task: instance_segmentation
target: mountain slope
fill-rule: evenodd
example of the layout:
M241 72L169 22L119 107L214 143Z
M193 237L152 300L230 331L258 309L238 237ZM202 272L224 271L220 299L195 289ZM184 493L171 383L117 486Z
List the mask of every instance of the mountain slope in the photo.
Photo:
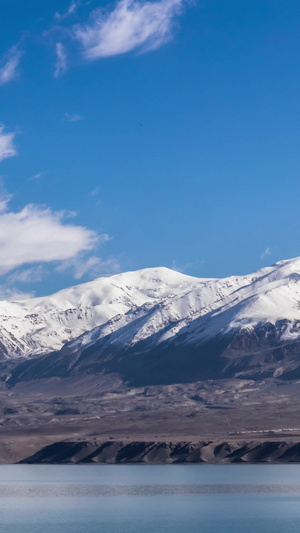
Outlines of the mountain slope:
M284 376L296 377L299 373L300 313L300 258L284 261L247 276L239 276L222 279L197 279L162 268L143 270L100 279L85 285L69 289L51 297L27 302L22 305L41 310L43 319L46 324L49 311L52 320L41 330L35 330L28 337L41 345L45 331L49 334L39 352L56 351L37 360L20 365L13 374L12 383L19 380L54 376L67 377L73 374L103 372L120 374L124 380L137 385L153 384L237 376L241 377ZM83 333L57 351L57 345L63 345L63 337L58 335L52 344L52 333L56 320L59 326L56 331L74 338L78 332ZM72 323L74 327L69 333L66 328Z
M0 301L0 360L24 357L32 357L60 349L65 343L87 331L131 310L141 307L146 304L156 305L169 299L176 290L178 294L190 290L199 280L162 268L155 268L121 274L107 278L100 278L92 282L66 289L48 297L38 298L16 302Z

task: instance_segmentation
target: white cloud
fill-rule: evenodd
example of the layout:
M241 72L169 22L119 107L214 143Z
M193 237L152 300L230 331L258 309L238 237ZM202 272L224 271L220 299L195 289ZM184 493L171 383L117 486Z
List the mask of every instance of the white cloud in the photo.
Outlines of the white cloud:
M59 21L61 21L66 18L76 13L78 9L81 5L81 2L79 1L75 1L75 0L71 2L66 12L64 13L55 12L54 18Z
M89 60L121 54L137 49L144 52L157 49L173 37L176 18L182 13L184 0L164 0L152 2L140 2L136 0L121 0L115 6L113 10L97 9L92 12L90 22L86 24L78 24L73 27L74 38L81 44L83 56Z
M12 198L12 195L9 194L2 185L0 182L0 214L1 214L6 211L9 203Z
M105 260L98 257L91 257L86 260L80 261L74 263L74 275L75 279L80 279L86 274L90 274L93 278L101 276L109 276L115 274L120 271L120 264L116 259L111 257Z
M72 122L77 122L82 120L82 116L78 114L73 114L65 113L65 117L67 121Z
M34 291L28 292L21 291L15 288L10 288L5 285L0 285L0 300L17 301L29 299L34 297L35 295Z
M8 284L21 283L34 283L42 281L45 273L42 265L32 267L18 270L9 275L6 281Z
M120 264L115 258L111 257L107 259L102 259L102 258L93 256L86 259L79 257L72 260L66 261L57 267L57 270L61 272L68 270L72 270L75 279L81 279L84 275L89 274L90 277L95 278L101 276L106 277L120 272Z
M90 197L95 197L99 195L100 191L99 187L97 185L96 187L86 194Z
M23 52L19 50L17 46L13 46L12 48L5 53L2 57L0 61L0 85L3 85L13 80L17 79L19 75L19 71L18 69Z
M6 134L4 125L0 124L0 162L4 159L12 157L16 155L18 154L14 145L14 140L15 134L13 133L7 133Z
M57 78L63 74L67 69L67 50L65 46L61 43L59 42L57 43L56 44L56 54L57 58L55 67L54 76L55 77Z
M107 235L98 236L95 232L84 227L71 224L65 222L65 214L61 212L54 212L50 208L29 204L18 212L3 210L0 214L0 275L3 275L23 265L37 263L62 262L73 259L85 252L92 251L96 245L109 239Z
M193 263L187 263L180 266L178 266L176 261L174 259L172 262L171 269L177 272L181 273L185 273L191 269L194 265Z
M33 180L40 179L42 177L42 173L40 172L38 173L33 175L28 179Z
M270 247L267 247L261 255L260 258L263 259L271 255L272 253Z

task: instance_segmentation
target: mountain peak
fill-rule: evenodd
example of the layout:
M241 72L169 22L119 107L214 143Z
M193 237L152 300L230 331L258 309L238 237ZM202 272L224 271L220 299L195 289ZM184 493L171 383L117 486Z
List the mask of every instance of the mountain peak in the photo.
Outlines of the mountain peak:
M207 339L243 327L251 328L258 324L267 323L275 324L279 320L287 320L292 322L300 320L300 257L276 263L247 276L232 276L224 279L212 278L204 279L192 277L164 267L149 268L117 274L110 277L103 277L87 283L71 287L52 295L19 302L0 302L0 339L2 346L2 358L32 357L58 350L66 343L98 328L100 337L126 329L126 342L133 344L154 336L162 341L180 336L184 332L189 332L187 339Z

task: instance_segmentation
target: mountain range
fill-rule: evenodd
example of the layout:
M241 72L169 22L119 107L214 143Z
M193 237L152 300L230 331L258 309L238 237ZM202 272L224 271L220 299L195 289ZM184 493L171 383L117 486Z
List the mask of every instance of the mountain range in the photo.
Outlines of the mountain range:
M0 462L83 462L228 461L300 461L300 420L298 410L300 388L300 257L280 262L251 274L220 279L198 279L164 268L152 268L115 275L66 289L50 296L20 301L0 301Z
M220 279L204 279L192 277L164 268L152 268L120 274L72 287L47 297L15 302L0 302L0 360L13 362L16 368L10 381L56 376L65 377L80 373L118 373L126 381L133 384L162 384L229 377L300 377L300 360L297 356L300 338L300 258L280 262L251 274Z

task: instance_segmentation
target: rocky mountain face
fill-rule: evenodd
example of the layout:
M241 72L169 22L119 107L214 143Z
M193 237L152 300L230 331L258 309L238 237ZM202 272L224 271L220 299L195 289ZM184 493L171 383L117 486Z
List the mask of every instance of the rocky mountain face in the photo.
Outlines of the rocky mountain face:
M125 382L137 386L191 382L206 379L227 379L232 377L258 379L272 377L284 379L299 378L300 372L300 257L292 260L284 261L246 276L235 276L223 279L198 279L164 268L147 269L99 279L86 284L70 288L48 297L18 302L0 302L0 354L2 361L17 363L8 382L11 386L20 381L54 377L65 378L81 374L118 374Z

